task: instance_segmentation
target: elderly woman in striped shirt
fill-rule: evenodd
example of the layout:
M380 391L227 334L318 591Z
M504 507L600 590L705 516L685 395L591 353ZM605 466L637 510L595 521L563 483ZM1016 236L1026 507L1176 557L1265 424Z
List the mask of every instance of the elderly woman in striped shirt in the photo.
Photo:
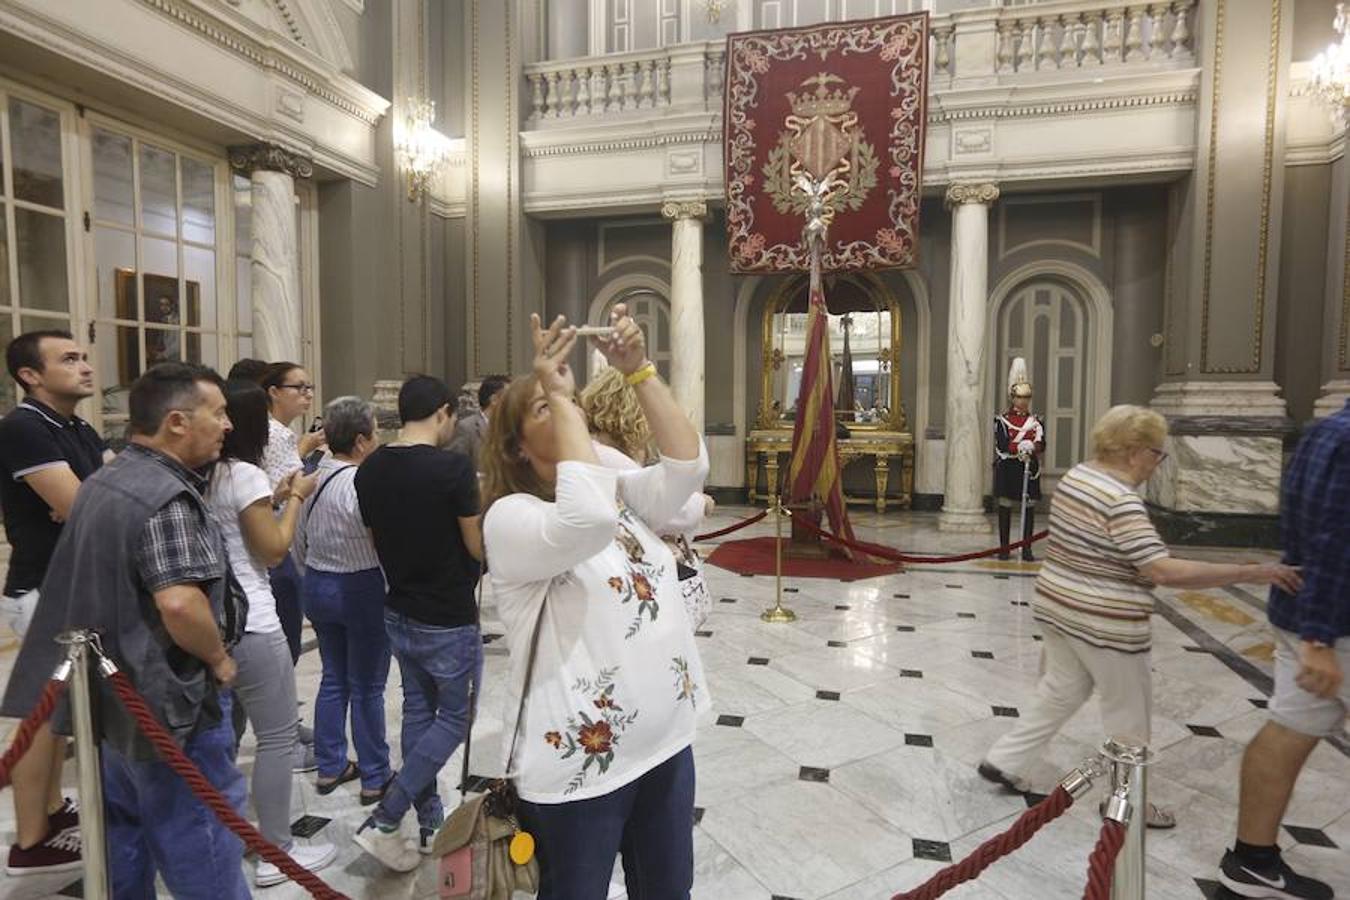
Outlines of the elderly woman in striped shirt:
M1106 735L1146 745L1150 742L1151 679L1150 660L1153 587L1206 588L1242 583L1273 584L1296 591L1300 583L1298 571L1286 565L1210 563L1172 558L1149 518L1139 490L1165 458L1166 421L1156 411L1124 404L1107 411L1092 432L1093 458L1066 472L1051 500L1049 541L1045 561L1035 585L1034 616L1043 626L1043 671L1034 704L1018 720L1017 725L995 743L978 769L983 777L1021 794L1032 790L1027 774L1061 726L1097 691ZM1146 824L1157 829L1174 827L1175 816L1150 804Z
M294 552L305 568L302 592L305 613L312 622L318 641L322 672L315 708L315 754L318 767L317 792L326 795L343 783L360 778L362 804L378 803L391 776L385 719L384 692L390 664L390 651L384 627L385 582L371 538L361 517L354 482L358 465L378 446L374 408L363 399L348 396L335 399L325 408L324 433L332 455L319 463L317 488L305 506ZM356 762L348 760L346 729L349 706Z

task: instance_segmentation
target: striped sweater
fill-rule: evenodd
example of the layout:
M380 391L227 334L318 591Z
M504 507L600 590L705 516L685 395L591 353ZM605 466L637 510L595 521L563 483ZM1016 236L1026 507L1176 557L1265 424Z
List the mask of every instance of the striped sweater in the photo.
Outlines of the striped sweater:
M1151 645L1150 616L1155 606L1150 584L1139 572L1140 567L1168 556L1168 550L1150 521L1142 499L1132 487L1087 462L1073 467L1059 482L1051 503L1049 539L1044 564L1036 581L1035 619L1095 646L1133 653L1147 651Z

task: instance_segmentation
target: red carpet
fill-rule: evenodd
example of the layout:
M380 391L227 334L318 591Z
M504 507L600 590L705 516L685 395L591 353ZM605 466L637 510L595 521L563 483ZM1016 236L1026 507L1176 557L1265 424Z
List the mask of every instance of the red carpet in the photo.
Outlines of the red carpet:
M896 563L854 562L840 558L813 559L794 558L787 556L785 543L783 561L783 576L822 578L850 581L897 573L903 570L903 565ZM775 539L770 536L725 542L719 545L706 560L710 563L739 574L775 575ZM881 547L860 542L867 546Z

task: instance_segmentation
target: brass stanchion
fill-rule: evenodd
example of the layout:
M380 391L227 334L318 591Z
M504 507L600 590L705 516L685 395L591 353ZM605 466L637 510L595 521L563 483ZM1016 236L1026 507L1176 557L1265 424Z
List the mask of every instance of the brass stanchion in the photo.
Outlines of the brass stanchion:
M795 621L797 617L794 611L783 606L782 601L783 590L782 581L782 523L784 515L791 515L782 507L781 491L772 497L772 501L776 527L775 542L775 562L776 602L774 607L761 613L761 620L771 623L787 623Z

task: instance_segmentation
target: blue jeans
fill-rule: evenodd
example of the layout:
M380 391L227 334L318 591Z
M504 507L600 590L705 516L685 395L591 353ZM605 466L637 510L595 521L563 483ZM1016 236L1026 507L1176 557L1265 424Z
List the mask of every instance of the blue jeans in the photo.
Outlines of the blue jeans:
M622 854L628 900L688 900L693 882L693 854L692 841L695 770L692 748L687 748L626 786L600 797L556 804L519 803L522 826L534 836L542 879L537 900L589 900L606 897L616 854Z
M136 763L105 744L102 750L102 771L105 802L109 872L113 898L154 898L156 872L176 900L246 900L251 896L242 871L243 845L192 792L186 783L160 759ZM233 763L233 735L230 723L231 696L221 693L222 720L190 737L183 748L186 754L241 815L246 797L245 779Z
M269 582L274 597L277 614L286 637L293 663L298 660L301 651L303 620L301 608L301 574L291 555L288 552L283 561L269 571Z
M480 632L476 625L453 628L436 627L386 609L384 616L386 631L402 676L404 698L401 743L403 766L374 814L381 824L397 824L410 807L416 807L419 825L434 828L441 824L444 812L437 791L436 777L467 733L470 714L470 685L481 683L484 657Z
M386 738L384 693L390 664L390 652L383 621L385 590L384 578L378 568L351 573L333 573L307 568L303 582L304 607L316 634L322 669L314 716L314 746L319 778L338 778L347 765L346 724L350 707L352 734L363 789L376 792L390 777L389 747Z

